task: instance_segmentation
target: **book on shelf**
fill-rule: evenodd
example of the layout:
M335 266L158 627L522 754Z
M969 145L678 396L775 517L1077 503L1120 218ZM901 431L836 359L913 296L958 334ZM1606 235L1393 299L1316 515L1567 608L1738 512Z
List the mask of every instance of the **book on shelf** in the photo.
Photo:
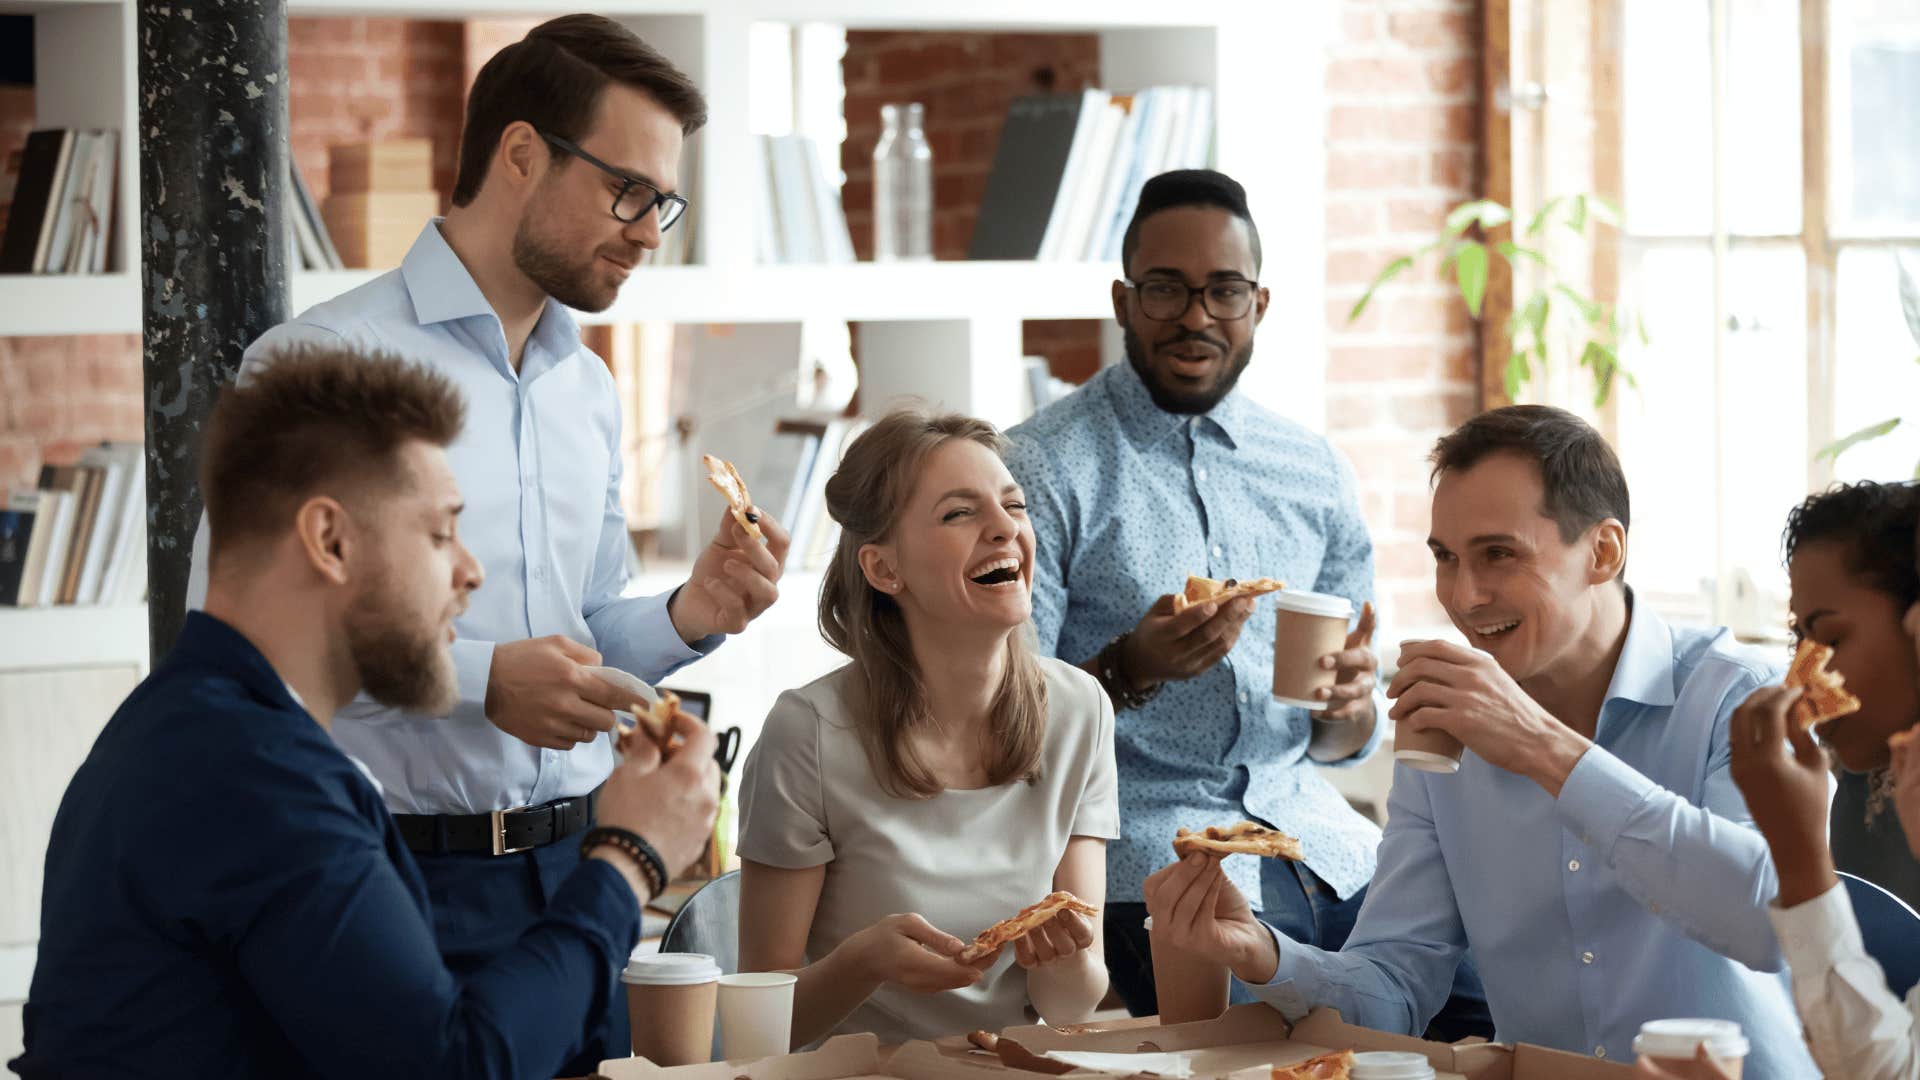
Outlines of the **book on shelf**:
M18 583L0 590L0 604L21 607L84 604L137 604L145 594L145 507L144 452L138 444L109 443L87 450L76 464L42 466L36 491L14 493L3 511L16 535L0 544L18 551ZM0 556L0 580L14 573L6 558Z
M1092 88L1072 94L1035 95L1019 98L1009 108L970 245L968 258L1055 261L1099 261L1116 259L1132 210L1147 179L1164 171L1204 167L1212 154L1213 92L1207 87L1160 86L1125 95Z
M118 160L119 132L112 130L40 129L28 134L0 248L0 273L98 273L107 270Z
M756 236L756 252L762 262L790 264L841 264L854 262L854 251L837 184L827 171L825 160L814 140L802 135L757 136L763 168L758 170L762 184L756 198L760 213L760 226Z
M773 436L763 449L758 467L748 486L757 503L786 527L793 528L807 489L809 474L826 431L826 424L800 420L782 420L777 422Z
M35 517L32 509L0 509L0 605L17 606Z

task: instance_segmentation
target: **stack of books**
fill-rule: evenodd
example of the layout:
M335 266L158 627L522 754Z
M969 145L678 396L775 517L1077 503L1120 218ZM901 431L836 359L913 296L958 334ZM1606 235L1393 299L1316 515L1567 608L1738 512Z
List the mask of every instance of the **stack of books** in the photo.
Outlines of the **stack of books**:
M85 452L75 465L44 465L35 491L14 494L0 513L0 605L23 607L82 604L123 605L139 603L146 593L146 498L143 447L134 443L106 443Z
M24 147L4 236L0 241L0 273L90 274L108 270L118 163L119 133L113 130L44 129L31 132Z
M825 484L837 468L846 447L866 428L868 422L858 419L838 419L822 422L783 419L777 425L772 438L762 454L756 475L747 479L756 502L787 526L791 539L789 563L810 571L823 568L832 556L841 530L826 509Z
M344 263L332 240L326 224L297 165L289 158L289 182L285 187L287 203L285 214L291 236L290 250L296 254L298 268L306 270L344 269Z
M854 262L855 256L837 180L828 175L818 142L802 135L757 136L761 161L756 252L761 264L841 264Z
M1165 86L1121 96L1093 88L1076 94L1026 96L1015 101L1009 110L970 245L969 259L1116 261L1127 224L1146 179L1170 170L1205 167L1212 155L1213 95L1208 87Z
M379 269L398 267L426 222L440 212L440 195L432 188L431 141L423 138L399 138L375 142L335 145L329 148L329 193L322 206L322 216L340 258L347 267Z

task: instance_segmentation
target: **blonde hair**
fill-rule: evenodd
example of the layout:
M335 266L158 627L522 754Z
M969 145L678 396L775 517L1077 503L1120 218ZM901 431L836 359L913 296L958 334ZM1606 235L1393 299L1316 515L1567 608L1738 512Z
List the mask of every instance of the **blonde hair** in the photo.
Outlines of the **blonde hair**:
M859 563L861 547L888 539L914 492L927 458L948 442L964 438L1002 454L1006 441L991 424L959 414L937 414L919 406L890 411L853 441L826 487L827 509L842 531L823 582L818 607L822 637L852 660L854 727L881 787L895 797L933 797L943 789L914 747L911 736L931 723L932 714L915 660L904 615L895 598L871 586ZM1006 672L991 705L986 771L989 785L1036 779L1047 708L1045 680L1027 627L1008 635Z

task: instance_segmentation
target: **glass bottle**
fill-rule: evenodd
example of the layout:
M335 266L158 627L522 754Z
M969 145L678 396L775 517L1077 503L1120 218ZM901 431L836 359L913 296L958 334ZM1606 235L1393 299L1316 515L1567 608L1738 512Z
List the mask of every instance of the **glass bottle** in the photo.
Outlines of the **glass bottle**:
M932 153L923 130L924 107L918 102L905 105L885 104L881 110L883 130L874 150L874 261L927 261L932 259Z

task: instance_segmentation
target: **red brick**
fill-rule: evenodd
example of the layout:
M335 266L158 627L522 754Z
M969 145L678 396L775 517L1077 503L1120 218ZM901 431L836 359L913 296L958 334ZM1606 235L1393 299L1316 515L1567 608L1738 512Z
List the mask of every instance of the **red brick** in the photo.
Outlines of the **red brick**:
M1475 178L1477 174L1477 151L1472 149L1447 148L1438 150L1431 157L1430 179L1435 184L1457 192L1470 192L1475 186Z
M1341 15L1341 35L1344 41L1351 43L1363 43L1375 40L1379 32L1379 21L1376 13L1367 11L1357 12L1349 11Z
M1354 202L1329 199L1326 211L1326 231L1329 242L1378 235L1380 231L1381 216L1377 203L1372 201Z
M1416 233L1421 234L1438 233L1444 226L1447 214L1459 200L1437 194L1427 198L1391 200L1387 205L1387 232L1394 234Z
M1430 88L1442 94L1458 94L1475 88L1479 74L1479 60L1473 57L1431 61L1426 65L1426 74Z
M1401 151L1346 150L1334 149L1327 154L1327 185L1330 191L1349 192L1359 190L1414 187L1422 183L1419 154Z
M1418 59L1409 57L1334 58L1327 65L1326 88L1334 96L1350 95L1376 98L1381 95L1418 93L1433 88L1432 65L1421 63Z
M1402 428L1450 431L1471 416L1475 403L1471 390L1436 390L1410 394L1396 395L1390 406L1394 422Z
M1363 391L1329 390L1326 397L1326 423L1329 430L1341 430L1365 428L1374 424L1380 416L1379 402L1373 394Z
M1415 381L1444 382L1453 379L1449 351L1434 345L1350 345L1334 344L1329 351L1328 380L1341 383L1370 383L1386 381Z
M1470 7L1456 10L1428 10L1391 12L1388 16L1387 27L1389 36L1397 41L1417 49L1430 50L1456 50L1473 47L1478 27L1474 11Z

